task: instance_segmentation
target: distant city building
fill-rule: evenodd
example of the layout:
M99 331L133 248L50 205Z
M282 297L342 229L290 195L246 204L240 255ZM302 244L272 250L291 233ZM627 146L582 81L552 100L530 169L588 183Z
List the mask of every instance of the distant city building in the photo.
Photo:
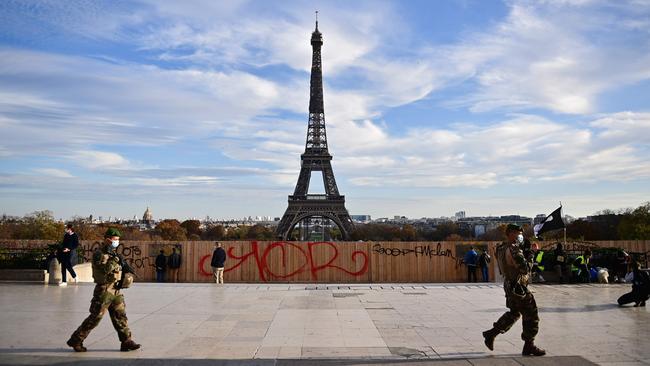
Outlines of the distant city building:
M486 233L487 230L486 229L487 226L484 224L476 224L474 227L474 237L478 237Z
M539 224L544 221L547 216L546 214L539 214L537 215L536 215L533 221L534 226L535 225Z
M461 219L466 217L466 212L464 211L458 211L460 212L456 212L454 216L456 220Z
M389 221L391 221L395 223L406 223L410 220L405 216L397 215L394 215L393 219Z
M351 218L354 223L369 223L371 220L372 222L371 215L351 215Z
M486 233L487 231L495 229L501 225L510 224L516 224L521 226L526 225L532 225L533 221L532 218L515 215L506 215L508 216L492 217L494 216L482 217L467 217L458 219L457 224L460 230L472 233L477 237Z

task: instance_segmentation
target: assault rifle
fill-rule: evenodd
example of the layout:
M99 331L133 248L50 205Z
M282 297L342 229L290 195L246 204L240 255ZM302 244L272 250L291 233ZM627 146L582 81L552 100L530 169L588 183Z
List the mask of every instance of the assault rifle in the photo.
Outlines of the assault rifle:
M130 286L133 281L133 278L127 279L125 282L126 274L130 274L134 277L139 278L135 271L125 259L117 253L113 252L108 254L117 259L122 269L121 273L121 277L116 286L118 289L131 287Z

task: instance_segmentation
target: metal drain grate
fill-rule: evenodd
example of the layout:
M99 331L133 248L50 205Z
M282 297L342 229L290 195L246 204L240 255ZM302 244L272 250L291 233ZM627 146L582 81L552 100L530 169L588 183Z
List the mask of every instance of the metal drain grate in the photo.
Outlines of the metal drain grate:
M335 298L340 298L353 297L361 295L364 295L361 293L334 293L331 295Z

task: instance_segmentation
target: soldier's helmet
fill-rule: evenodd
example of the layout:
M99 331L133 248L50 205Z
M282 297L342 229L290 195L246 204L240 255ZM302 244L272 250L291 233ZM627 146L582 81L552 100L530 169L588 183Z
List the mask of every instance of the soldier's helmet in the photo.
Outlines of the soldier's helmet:
M115 236L120 237L122 236L119 230L115 228L109 228L105 233L104 238L108 238L113 237Z
M134 277L133 274L129 273L125 273L122 280L121 281L121 288L128 288L132 285L134 281Z
M514 224L508 224L506 228L506 234L512 231L522 231L522 227L518 225Z

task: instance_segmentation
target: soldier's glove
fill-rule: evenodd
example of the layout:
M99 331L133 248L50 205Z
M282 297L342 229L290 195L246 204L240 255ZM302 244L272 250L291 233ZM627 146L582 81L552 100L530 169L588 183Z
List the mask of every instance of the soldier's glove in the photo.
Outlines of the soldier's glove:
M513 286L512 291L513 294L520 297L524 297L526 294L526 290L523 285L522 285L518 283Z
M124 289L128 288L133 284L134 280L134 275L130 273L124 273L122 277L119 281L116 282L115 288L118 289Z

